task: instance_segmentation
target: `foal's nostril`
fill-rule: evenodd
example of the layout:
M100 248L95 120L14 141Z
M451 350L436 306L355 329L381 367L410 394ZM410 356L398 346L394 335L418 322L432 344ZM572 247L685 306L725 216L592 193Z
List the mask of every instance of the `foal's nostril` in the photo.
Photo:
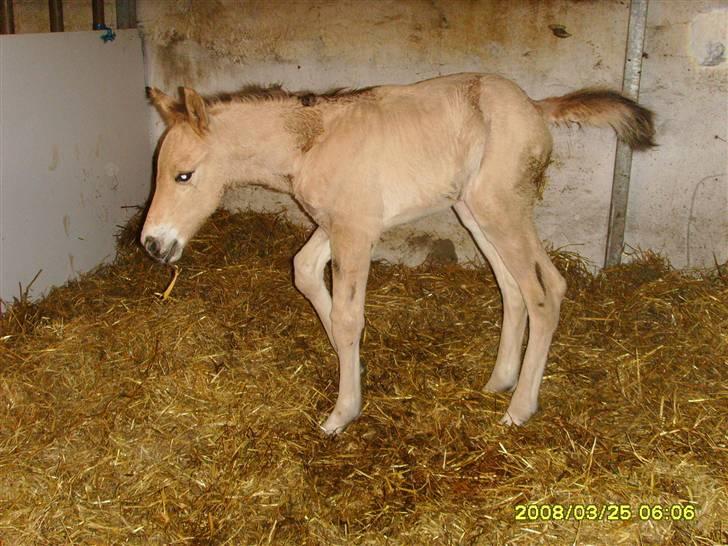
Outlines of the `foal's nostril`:
M153 256L158 256L160 249L159 243L156 238L149 236L145 238L144 246L148 253Z

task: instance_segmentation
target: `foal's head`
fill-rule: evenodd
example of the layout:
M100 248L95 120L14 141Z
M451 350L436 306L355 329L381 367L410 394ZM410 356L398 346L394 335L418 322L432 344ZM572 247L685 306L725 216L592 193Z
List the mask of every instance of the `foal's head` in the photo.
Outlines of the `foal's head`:
M179 102L156 89L149 89L149 97L167 125L167 129L161 138L158 153L155 192L141 233L141 242L151 256L164 263L173 263L179 259L185 245L205 220L217 207L221 199L225 181L221 164L210 141L209 119L204 100L194 91L184 88L184 102Z

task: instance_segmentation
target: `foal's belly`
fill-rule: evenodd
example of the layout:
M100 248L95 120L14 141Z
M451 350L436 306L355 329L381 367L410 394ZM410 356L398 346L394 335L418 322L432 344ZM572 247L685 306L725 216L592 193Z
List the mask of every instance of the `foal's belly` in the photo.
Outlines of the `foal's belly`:
M469 169L464 168L460 169L454 168L445 173L436 173L436 176L422 172L411 177L402 177L394 183L383 184L382 191L383 219L384 227L388 228L401 224L416 220L452 207L460 198L463 188L472 175Z
M452 207L457 201L457 199L443 199L441 201L424 206L403 208L399 210L388 211L383 220L383 228L387 229L432 215Z

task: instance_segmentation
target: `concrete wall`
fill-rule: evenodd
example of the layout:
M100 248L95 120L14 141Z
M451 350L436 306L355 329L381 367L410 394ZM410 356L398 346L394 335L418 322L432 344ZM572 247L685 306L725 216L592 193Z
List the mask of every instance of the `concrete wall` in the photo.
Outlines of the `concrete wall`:
M650 4L645 48L649 56L644 62L641 97L658 113L658 136L660 147L654 153L634 155L631 193L625 240L630 244L653 249L668 255L676 266L711 266L728 260L728 145L728 2L653 0Z
M149 193L152 151L148 137L148 107L145 96L141 39L135 30L119 31L115 41L105 44L99 39L100 32L86 32L0 36L0 298L8 302L19 295L19 282L25 289L40 270L30 295L39 296L50 286L59 284L115 256L115 233L136 210L123 207L143 204Z
M535 99L593 85L620 88L629 10L628 0L578 0L506 1L426 0L362 2L358 0L232 1L187 2L138 0L138 16L145 41L148 83L170 91L183 84L205 92L237 89L244 83L282 82L287 88L321 90L340 86L355 87L383 83L404 83L458 71L497 72L515 80ZM659 149L636 156L627 237L628 246L657 249L667 254L676 266L712 264L714 252L719 260L728 259L728 193L726 189L726 63L714 54L711 66L699 62L705 44L696 44L694 37L704 34L706 23L696 31L694 20L710 11L709 19L725 18L728 3L724 0L651 0L641 102L657 111ZM535 212L542 237L555 245L579 252L600 266L603 260L614 155L614 136L607 130L554 129L556 151L544 199ZM417 264L430 253L450 255L451 240L460 260L478 259L474 246L452 213L448 212L393 230L378 248L378 256ZM225 203L231 208L287 209L295 220L306 221L301 212L284 196L245 187L230 193ZM711 30L714 50L728 43L719 25ZM162 131L158 121L152 130L155 137Z

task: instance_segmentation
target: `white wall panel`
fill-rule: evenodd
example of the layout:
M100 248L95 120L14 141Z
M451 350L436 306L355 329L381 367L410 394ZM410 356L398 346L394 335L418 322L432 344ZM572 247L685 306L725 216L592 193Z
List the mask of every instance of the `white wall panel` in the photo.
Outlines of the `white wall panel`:
M141 41L136 30L117 31L116 41L103 43L98 32L31 34L0 37L0 297L7 302L19 294L18 282L25 286L42 270L30 294L37 297L53 285L57 285L114 257L116 227L124 223L135 210L123 207L143 204L149 192L152 151L148 136L149 111L144 92L144 73Z

